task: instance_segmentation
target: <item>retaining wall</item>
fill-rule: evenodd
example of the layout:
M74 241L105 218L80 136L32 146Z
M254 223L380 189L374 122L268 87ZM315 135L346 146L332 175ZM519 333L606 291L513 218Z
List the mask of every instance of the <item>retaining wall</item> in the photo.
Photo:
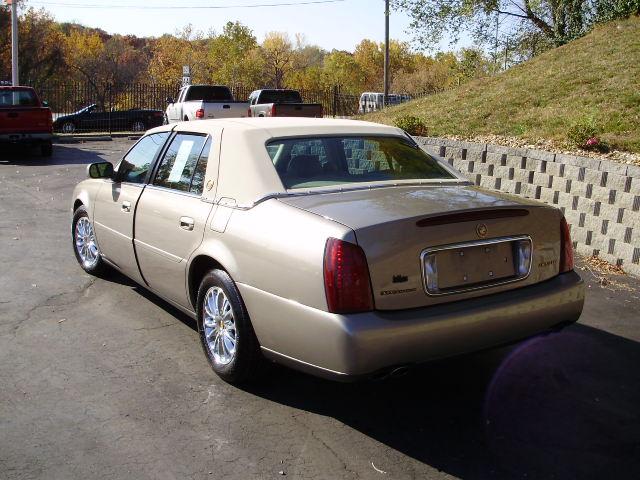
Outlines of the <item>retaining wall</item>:
M627 272L640 277L640 167L604 160L532 150L456 141L445 139L425 137L416 137L416 141L428 152L441 156L477 185L541 201L561 209L570 225L575 251L585 255L595 255L611 263L619 265Z

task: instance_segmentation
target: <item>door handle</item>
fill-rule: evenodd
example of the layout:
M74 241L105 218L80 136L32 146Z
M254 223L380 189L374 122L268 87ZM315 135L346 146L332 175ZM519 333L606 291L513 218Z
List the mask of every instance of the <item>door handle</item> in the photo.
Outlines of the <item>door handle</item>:
M121 208L123 212L130 212L131 210L131 203L128 201L124 201Z
M180 220L180 228L181 228L188 231L192 231L194 228L194 219L190 217L181 217Z

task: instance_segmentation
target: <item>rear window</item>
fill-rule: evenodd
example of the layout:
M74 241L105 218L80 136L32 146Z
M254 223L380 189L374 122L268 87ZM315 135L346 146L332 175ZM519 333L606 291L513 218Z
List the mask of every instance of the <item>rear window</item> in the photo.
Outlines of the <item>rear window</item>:
M285 188L290 189L318 187L336 185L386 181L409 180L451 179L456 178L433 158L407 139L401 137L381 136L371 136L361 137L350 136L346 137L335 137L282 139L274 140L267 144L267 151Z
M38 100L35 94L32 90L4 90L0 92L0 108L4 108L17 106L34 107L39 106Z
M194 86L189 88L186 96L185 101L196 100L201 100L206 102L227 101L232 101L233 99L231 92L228 87L220 86Z
M261 92L258 103L262 104L277 103L303 103L299 92L295 91L286 90L282 91L271 91L267 90Z

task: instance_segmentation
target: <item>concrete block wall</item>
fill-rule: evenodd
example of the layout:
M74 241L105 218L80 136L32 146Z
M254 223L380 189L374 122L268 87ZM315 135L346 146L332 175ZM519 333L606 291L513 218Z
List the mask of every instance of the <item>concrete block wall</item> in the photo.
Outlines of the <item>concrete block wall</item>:
M640 277L640 166L628 165L605 160L553 153L543 151L464 142L428 137L415 137L416 141L428 152L446 158L448 162L477 185L541 201L561 209L570 225L575 251L588 256L595 255L611 263L619 265L630 274Z

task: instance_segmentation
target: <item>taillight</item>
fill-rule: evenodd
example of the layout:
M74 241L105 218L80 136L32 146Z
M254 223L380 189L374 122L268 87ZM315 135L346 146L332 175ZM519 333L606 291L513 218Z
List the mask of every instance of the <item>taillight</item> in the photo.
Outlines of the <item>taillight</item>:
M252 116L251 112L251 108L249 107L247 111L247 116L250 117Z
M567 272L574 269L574 258L572 241L571 240L569 226L564 216L561 221L561 245L560 264L559 269L560 273Z
M274 117L276 116L276 106L274 103L271 108L271 116Z
M365 255L361 247L352 243L330 237L326 242L324 261L324 277L326 297L329 311L333 313L352 313L369 311L373 310L373 300L369 272Z
M200 119L204 118L204 109L201 108L196 111L196 118Z

